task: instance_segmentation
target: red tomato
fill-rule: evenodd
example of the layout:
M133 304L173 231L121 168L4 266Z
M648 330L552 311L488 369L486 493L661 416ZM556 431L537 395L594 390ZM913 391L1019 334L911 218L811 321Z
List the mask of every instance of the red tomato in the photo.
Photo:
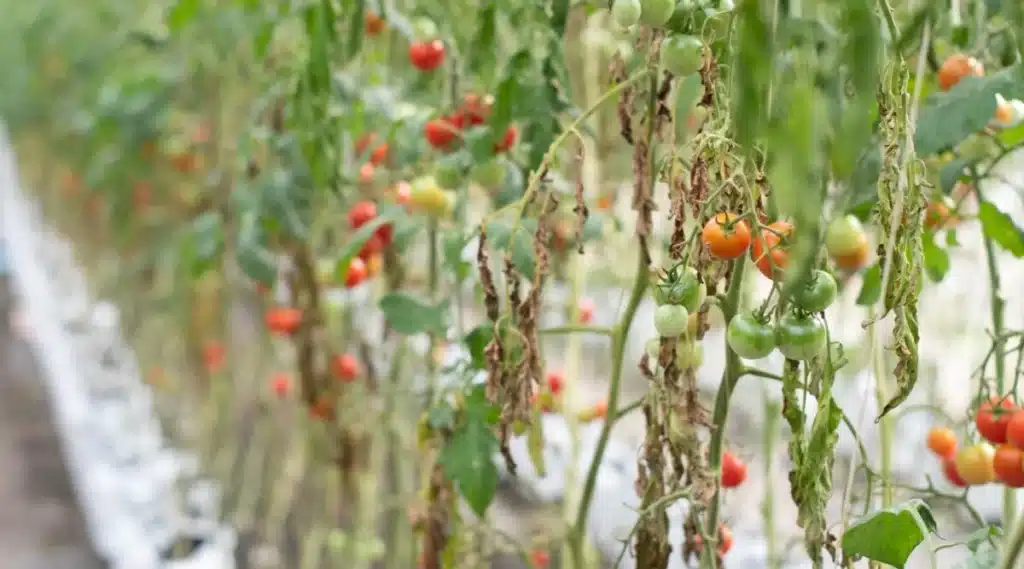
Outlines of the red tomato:
M724 556L730 550L733 545L733 535L730 529L723 524L719 527L718 552Z
M296 308L286 307L272 307L267 312L265 316L265 323L271 333L286 335L294 333L298 328L302 320L302 311Z
M489 96L482 97L475 93L469 93L464 96L461 112L469 121L471 125L481 125L485 123L490 113L493 102L493 97Z
M943 459L955 457L957 449L957 439L952 430L947 427L933 427L929 432L927 440L927 446L935 455Z
M444 149L450 146L456 138L458 133L458 126L449 118L439 118L428 121L424 128L424 135L429 144L435 148Z
M389 149L388 143L383 143L374 149L370 156L370 163L374 165L381 165L387 160Z
M368 162L360 166L358 179L360 184L367 185L373 182L375 174L375 167L372 163Z
M350 383L354 381L362 375L362 368L357 358L351 353L336 355L332 360L332 370L335 377L345 383Z
M430 41L416 41L410 44L408 54L411 63L418 69L422 71L430 71L436 69L443 63L445 54L445 48L444 43L440 40L435 39Z
M1010 445L1002 445L996 451L993 460L993 467L997 479L1009 487L1018 488L1024 487L1024 454L1021 450Z
M222 344L216 341L212 341L206 343L203 347L203 357L204 363L209 373L218 373L223 367L225 356L225 350Z
M284 397L289 393L291 386L291 380L287 373L278 373L272 378L271 385L272 389L277 396Z
M976 414L975 423L980 434L987 440L996 444L1001 444L1007 442L1007 429L1013 415L1012 411L1016 411L1015 405L1008 399L1004 399L999 403L999 397L995 396L988 401L982 403ZM994 406L997 402L1002 411L997 413Z
M588 324L592 321L595 309L595 305L593 300L587 297L583 297L578 302L579 321L584 324Z
M1024 449L1024 411L1017 411L1011 415L1007 425L1006 434L1008 442L1019 448Z
M546 569L550 563L550 554L546 550L539 548L531 550L530 557L533 566L537 569Z
M381 252L385 245L379 236L375 233L365 242L358 254L358 258L363 260L364 262L373 256Z
M518 128L514 125L509 125L506 130L502 140L496 143L495 142L494 152L499 153L510 150L515 143L518 137Z
M355 144L355 151L358 156L362 156L367 149L376 139L376 134L371 132L365 133L356 139Z
M960 475L957 469L955 460L951 458L943 459L943 470L947 480L957 487L966 487L967 483Z
M790 223L783 221L776 221L763 230L761 234L763 241L755 236L752 240L750 248L751 257L762 274L768 278L776 279L781 277L789 261L788 246L784 239L792 234L793 227Z
M743 483L747 476L747 465L738 457L730 451L725 451L722 456L721 463L721 472L722 486L725 488L733 488L737 487Z
M346 272L345 283L347 288L353 288L363 282L367 276L367 269L364 261L356 256L350 263Z
M565 380L563 372L559 370L549 371L547 375L546 380L548 387L553 395L559 395L563 389Z
M362 200L352 205L348 212L347 217L350 228L357 229L373 219L377 216L377 209L374 202L367 200Z

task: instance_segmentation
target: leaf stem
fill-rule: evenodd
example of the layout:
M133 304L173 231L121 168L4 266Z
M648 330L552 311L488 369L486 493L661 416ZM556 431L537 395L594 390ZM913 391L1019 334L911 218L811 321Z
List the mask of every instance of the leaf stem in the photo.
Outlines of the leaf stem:
M612 332L612 367L607 399L607 417L618 417L619 394L628 335L638 307L648 286L649 272L645 256L641 251L638 255L637 266L632 290L625 309L619 322ZM577 569L584 569L583 552L583 541L587 517L596 486L598 472L610 438L615 421L607 420L602 425L595 451L587 472L576 518L570 533L570 548L572 552L574 564Z
M738 355L726 344L725 348L726 364L721 383L717 393L712 416L713 428L709 448L709 469L718 477L720 473L722 449L730 399L739 380L745 372L744 366ZM737 311L742 293L746 259L745 255L734 262L725 300L720 306L726 322L730 321ZM717 527L719 514L720 488L716 484L716 490L708 509L705 527L712 535L717 535ZM705 547L702 554L701 567L713 569L717 566L715 548Z
M614 332L613 327L607 327L587 325L565 325L539 329L538 333L542 335L568 335L578 333L588 333L600 335L612 336Z

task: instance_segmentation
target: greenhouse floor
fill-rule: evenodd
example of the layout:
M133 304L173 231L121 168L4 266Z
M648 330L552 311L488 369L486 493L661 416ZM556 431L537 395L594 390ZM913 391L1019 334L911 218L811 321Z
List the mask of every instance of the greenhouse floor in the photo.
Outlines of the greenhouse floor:
M101 569L103 565L89 544L84 522L78 509L63 462L59 439L53 426L43 384L37 378L39 370L30 351L12 327L13 306L4 277L0 276L0 558L0 567L14 569Z

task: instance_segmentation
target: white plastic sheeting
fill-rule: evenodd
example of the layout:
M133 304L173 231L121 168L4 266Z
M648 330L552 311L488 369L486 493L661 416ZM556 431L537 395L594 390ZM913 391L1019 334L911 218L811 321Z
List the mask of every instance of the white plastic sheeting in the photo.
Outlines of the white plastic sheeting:
M112 305L89 298L84 278L73 261L71 247L45 225L38 210L22 196L11 148L4 133L0 132L0 238L10 279L26 321L31 328L30 343L40 363L70 476L94 549L116 569L234 569L235 531L217 522L217 487L197 477L194 458L167 447L154 412L150 388L143 382L133 353L127 348L119 329L117 310ZM180 539L198 544L188 556L169 559L165 552ZM186 499L177 499L182 488Z

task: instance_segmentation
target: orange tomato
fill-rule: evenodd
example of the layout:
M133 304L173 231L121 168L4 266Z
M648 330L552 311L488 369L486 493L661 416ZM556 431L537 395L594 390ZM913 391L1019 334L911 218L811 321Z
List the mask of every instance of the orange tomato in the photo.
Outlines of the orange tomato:
M950 89L958 83L965 77L970 76L975 76L980 77L984 75L984 68L981 62L974 58L961 53L957 53L950 56L944 61L939 70L938 75L938 83L941 90L946 91Z
M1014 119L1014 109L1012 105L1005 101L999 101L994 115L994 120L1001 125L1010 125Z
M924 220L925 227L933 231L943 229L954 227L959 220L953 213L954 206L948 198L937 199L929 202L926 208Z
M750 250L752 259L761 273L767 278L774 279L781 277L789 259L786 238L792 234L793 225L785 221L777 221L768 225L761 233L761 239L753 238Z
M283 372L274 375L271 381L271 387L274 393L279 397L285 397L290 392L291 386L291 380L289 375Z
M934 427L928 432L927 443L928 448L937 456L944 459L954 457L956 453L958 443L956 436L952 430L947 427Z
M372 278L380 274L383 266L382 254L372 254L366 262L367 272L368 277Z
M370 36L375 36L385 29L385 22L380 16L372 12L366 12L364 19L364 25L365 33Z
M214 341L209 341L203 347L203 356L204 364L208 372L214 374L219 372L223 367L225 356L225 350L221 343Z
M351 353L336 355L332 360L332 372L336 378L345 383L350 383L356 380L362 373L362 368L357 358Z
M597 198L597 208L602 211L606 211L612 208L613 201L611 197L607 195L603 195Z
M372 183L374 179L375 173L375 168L373 162L367 162L360 167L359 174L359 183L366 185Z
M993 468L996 478L1007 486L1015 488L1019 488L1024 487L1024 454L1021 450L1010 445L1002 445L996 451L993 458Z
M964 448L959 451L955 458L956 469L962 479L969 485L979 485L993 482L996 478L993 461L995 452L992 446L986 443L979 443Z
M746 221L737 218L736 214L729 212L717 214L706 223L702 230L701 239L712 255L720 259L735 259L744 254L751 245L751 234L749 226Z
M383 164L387 160L389 149L388 143L382 143L373 150L370 156L370 163L376 166Z
M867 266L870 256L870 246L865 237L862 245L857 249L851 253L835 256L833 260L837 268L844 271L855 272Z

